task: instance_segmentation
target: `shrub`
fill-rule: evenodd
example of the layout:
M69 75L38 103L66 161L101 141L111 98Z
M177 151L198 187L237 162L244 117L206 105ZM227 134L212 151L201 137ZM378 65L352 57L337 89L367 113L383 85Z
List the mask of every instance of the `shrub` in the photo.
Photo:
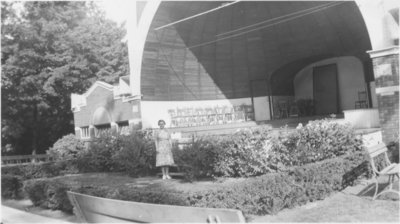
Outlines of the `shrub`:
M201 177L209 177L214 175L214 166L217 162L217 155L218 145L221 138L215 137L205 136L197 139L189 146L184 147L182 150L177 147L173 147L173 155L175 163L180 166L185 175L185 179L190 180Z
M94 138L90 143L87 149L80 151L77 156L77 167L80 172L109 172L114 170L115 166L114 161L110 158L119 150L121 142L121 135L114 135L109 132L103 132L99 138Z
M227 188L223 188L215 190L210 190L202 192L197 192L193 194L189 198L191 205L201 207L224 208L238 209L247 214L274 214L278 211L286 207L291 207L295 205L297 201L305 202L301 188L295 185L293 178L285 173L274 173L258 177L250 178L245 182L239 184L235 184Z
M23 164L10 166L6 166L2 167L1 171L2 175L13 175L18 176L23 180L38 178L52 177L60 175L61 171L63 168L57 164L51 162L48 162L44 163L37 163Z
M193 177L195 178L207 176L244 177L260 175L271 171L268 164L268 152L265 148L266 139L270 138L269 134L271 129L265 128L254 128L241 130L229 136L204 136L197 139L190 145L181 150L176 148L173 153L176 161L179 165L184 165L183 169L187 177Z
M81 172L106 172L121 171L133 176L139 176L153 174L155 171L155 145L150 132L148 131L136 131L127 136L116 134L109 132L102 133L102 135L98 138L93 139L90 143L87 149L80 151L77 155L76 161L78 170Z
M155 172L155 160L156 154L155 145L151 137L148 132L142 132L136 131L127 136L120 136L119 149L113 154L112 159L115 166L115 170L121 170L132 176L136 176L147 175L151 174Z
M143 188L133 188L125 186L121 186L117 188L98 187L88 186L74 190L78 192L96 196L116 199L150 203L201 207L224 208L239 209L245 213L245 215L254 214L262 215L267 214L274 214L285 208L291 208L312 201L324 199L333 192L339 191L352 184L359 178L368 175L368 161L366 161L367 155L361 152L356 153L311 164L301 166L293 167L286 172L276 173L272 173L256 177L249 178L245 181L214 189L194 192L180 192L168 190L162 190Z
M265 147L266 140L271 137L269 135L271 129L265 128L255 128L251 129L245 129L237 132L232 135L226 137L226 138L219 142L218 150L216 151L217 157L214 166L214 171L216 175L225 176L236 177L240 176L241 177L255 176L267 173L271 171L268 165L268 152Z
M271 139L271 151L270 158L271 166L276 167L281 170L291 166L297 166L333 158L361 150L362 140L358 137L357 137L353 129L348 125L339 124L329 119L322 119L324 120L311 121L304 127L299 127L293 132L281 132L276 139Z
M267 214L274 214L284 208L291 208L312 201L323 199L333 192L341 190L352 184L359 178L368 174L366 155L360 152L356 153L315 163L291 168L288 172L275 173L249 178L245 181L214 189L194 192L182 192L167 190L163 190L123 186L110 188L105 186L84 186L76 187L61 178L54 179L43 179L27 181L24 188L35 205L53 209L59 209L64 211L71 212L72 208L65 191L70 190L96 196L116 199L150 203L202 207L225 208L239 209L247 215L252 214L262 215Z
M332 192L341 190L350 185L353 185L355 181L361 177L367 176L369 172L368 167L367 155L363 153L357 153L347 157L331 159L298 167L292 167L288 172L290 176L294 177L295 181L305 189L305 194L310 201L320 200L323 199Z
M22 182L20 177L19 176L11 175L1 175L1 196L6 199L11 198L16 199L14 198L19 198L22 188Z
M326 197L332 192L344 189L348 184L352 184L357 178L367 174L364 172L355 174L354 169L358 167L362 164L367 165L365 154L358 153L347 157L341 157L293 168L287 172L267 174L259 177L250 178L244 183L236 184L229 188L208 191L197 193L190 197L191 202L190 204L194 206L209 207L232 208L239 209L248 214L273 214L284 208L289 208L306 203L308 201L320 200ZM343 177L347 177L346 181Z
M54 158L55 158L57 166L58 166L62 169L62 173L78 173L77 161L78 155L85 149L85 145L83 141L77 138L72 134L68 134L58 140L46 153Z
M85 146L83 141L77 138L76 138L74 134L69 134L64 136L55 142L53 146L47 152L47 154L51 156L57 160L61 160L61 161L65 160L76 159L79 152L83 150L84 150Z
M69 200L66 192L71 189L67 184L61 181L53 179L38 179L36 180L29 180L25 182L24 190L27 194L29 198L35 206L38 206L54 210L61 210L66 212L71 213L73 208Z
M188 195L183 192L171 191L157 191L140 188L122 187L115 189L104 187L97 188L89 187L82 187L77 189L76 188L76 192L87 194L95 196L127 201L131 201L148 203L159 204L176 205L185 206L189 206L187 199Z

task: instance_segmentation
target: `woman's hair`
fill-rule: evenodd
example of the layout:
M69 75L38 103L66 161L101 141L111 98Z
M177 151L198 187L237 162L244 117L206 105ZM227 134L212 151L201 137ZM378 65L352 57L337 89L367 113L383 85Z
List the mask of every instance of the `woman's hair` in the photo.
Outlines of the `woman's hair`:
M160 125L160 123L164 123L165 126L166 122L165 121L161 119L161 120L158 121L158 125Z

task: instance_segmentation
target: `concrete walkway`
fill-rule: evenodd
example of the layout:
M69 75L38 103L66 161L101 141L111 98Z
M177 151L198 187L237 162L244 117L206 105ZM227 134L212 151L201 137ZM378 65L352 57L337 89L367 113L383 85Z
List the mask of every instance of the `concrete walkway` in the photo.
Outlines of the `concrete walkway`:
M42 216L26 212L16 209L1 205L1 222L5 224L12 223L69 223L67 222Z
M275 215L253 216L251 222L261 222L263 223L278 222L290 223L295 222L305 222L309 223L316 222L392 222L399 223L400 220L399 215L399 203L398 196L394 194L383 195L378 199L373 201L372 197L374 193L373 183L369 180L367 180L362 183L353 187L349 187L342 191L334 194L323 200L309 203L302 206L289 209L284 209ZM398 183L396 188L398 191Z

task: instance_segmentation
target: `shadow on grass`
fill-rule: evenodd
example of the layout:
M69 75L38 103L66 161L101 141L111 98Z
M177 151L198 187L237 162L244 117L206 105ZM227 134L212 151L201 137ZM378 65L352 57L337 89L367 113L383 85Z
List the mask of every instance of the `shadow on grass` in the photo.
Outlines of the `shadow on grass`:
M365 161L361 163L361 164L354 168L350 171L344 174L342 180L342 184L343 188L347 187L348 186L353 186L355 182L359 179L363 177L368 177L368 176L370 172L369 163L368 161Z
M367 197L372 199L375 193L376 185L375 183L371 183L360 191L357 195L358 196L363 197ZM379 196L377 199L386 200L399 200L399 194L397 193L392 192L388 192ZM378 183L378 194L385 190L389 187L389 183L385 182L387 183ZM399 185L398 183L394 183L393 185L393 189L397 191L399 191Z

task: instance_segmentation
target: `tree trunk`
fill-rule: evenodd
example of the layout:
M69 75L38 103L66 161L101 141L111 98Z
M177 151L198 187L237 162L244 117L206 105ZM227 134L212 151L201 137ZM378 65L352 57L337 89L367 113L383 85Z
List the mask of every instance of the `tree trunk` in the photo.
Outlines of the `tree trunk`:
M33 114L32 131L32 155L36 155L37 153L37 127L36 129L37 124L37 120L38 112L37 106L35 103L33 110ZM36 159L32 159L32 163L36 162Z

